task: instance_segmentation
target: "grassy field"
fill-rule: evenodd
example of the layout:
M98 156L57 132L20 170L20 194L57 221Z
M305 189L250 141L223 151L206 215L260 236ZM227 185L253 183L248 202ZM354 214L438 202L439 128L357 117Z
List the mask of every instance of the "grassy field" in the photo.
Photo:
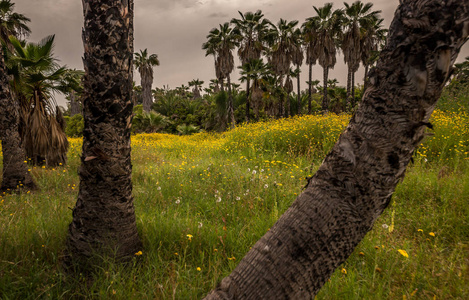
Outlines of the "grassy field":
M223 134L202 133L190 136L176 136L164 134L145 134L132 136L134 193L138 228L144 244L139 263L125 269L109 261L97 272L93 281L81 277L65 277L60 267L60 260L79 185L78 173L81 139L70 139L69 165L55 169L30 168L43 192L0 196L0 299L68 299L72 298L121 299L200 299L234 268L247 251L270 227L294 200L306 182L304 177L312 175L347 123L349 116L309 116L241 126ZM318 295L316 299L469 299L469 117L464 113L445 113L436 111L432 121L434 127L417 152L404 180L397 188L392 203L348 260L337 270Z

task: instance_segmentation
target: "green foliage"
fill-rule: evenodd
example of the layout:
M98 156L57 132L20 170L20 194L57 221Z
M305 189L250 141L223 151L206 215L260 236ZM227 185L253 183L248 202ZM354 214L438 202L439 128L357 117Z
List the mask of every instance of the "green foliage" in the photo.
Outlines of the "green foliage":
M78 173L81 151L81 139L70 139L69 166L54 169L31 166L31 172L43 192L0 196L0 295L6 299L71 299L75 298L166 299L200 299L224 277L230 273L254 243L266 233L302 190L306 177L313 174L350 116L305 116L247 125L221 134L202 133L185 136L162 134L140 134L132 136L133 184L138 229L144 242L143 254L125 267L108 260L91 278L64 276L60 260L66 240L67 227L71 220L70 208L76 203L79 182ZM468 299L469 266L467 260L469 233L469 156L467 143L464 151L449 151L440 160L436 147L450 140L448 146L469 140L469 134L463 125L469 122L461 116L437 112L432 119L435 141L428 137L419 150L427 149L427 154L418 152L403 181L397 188L391 204L354 252L334 274L318 295L316 299L398 299L407 298ZM404 257L398 250L405 250L409 257Z
M138 107L134 109L134 117L132 121L132 133L153 133L158 132L164 130L170 123L167 117L159 113L152 110L148 112L143 111L142 106L138 104Z
M177 131L182 135L189 135L200 132L200 130L198 127L191 125L183 124L177 126Z
M65 132L68 137L81 137L83 136L84 122L83 116L81 114L77 114L72 117L64 117L66 124Z

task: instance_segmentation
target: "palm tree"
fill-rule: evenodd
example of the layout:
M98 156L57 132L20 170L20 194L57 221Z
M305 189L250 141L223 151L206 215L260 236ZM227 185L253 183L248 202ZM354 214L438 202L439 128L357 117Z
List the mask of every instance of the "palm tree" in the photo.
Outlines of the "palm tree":
M442 90L451 73L451 67L469 34L464 24L469 16L469 1L410 0L402 3L398 8L391 26L389 42L381 55L373 78L360 106L343 133L314 176L309 179L305 188L292 205L243 258L232 273L224 279L205 299L312 299L332 274L351 254L390 202L396 186L402 179L414 151L424 137L429 119ZM401 74L414 74L409 77Z
M227 79L228 95L228 115L227 113L232 129L235 125L234 111L231 87L230 75L234 68L234 59L232 51L238 46L241 37L237 28L231 28L228 22L219 25L219 29L214 27L207 36L208 41L202 45L202 49L206 51L206 56L210 55L214 55L215 59L215 68L217 77L221 83L225 78Z
M237 29L242 36L242 39L239 44L238 55L241 61L242 66L248 64L254 60L259 60L265 47L265 42L264 38L267 34L271 23L268 19L262 18L265 16L260 9L254 13L248 12L244 14L238 11L241 17L240 19L233 18L231 22ZM249 122L250 100L250 78L246 76L246 112L245 114L246 122Z
M254 59L237 68L241 69L240 74L241 74L240 81L242 82L246 82L248 81L253 82L252 88L252 92L247 95L247 102L253 103L253 109L255 114L258 119L261 106L262 94L260 79L264 76L269 72L267 66L262 59ZM247 123L250 118L246 118Z
M327 82L329 70L335 66L336 62L337 40L340 30L342 10L333 10L333 3L326 3L322 8L313 7L316 12L317 16L314 17L317 23L317 35L318 59L319 63L323 68L323 95L322 108L325 113L328 109L329 103L327 97Z
M187 84L191 87L193 87L192 91L193 95L193 98L196 99L201 98L201 94L200 93L202 86L204 83L205 82L198 79L195 79L191 81Z
M64 67L59 66L53 54L54 35L45 38L38 43L27 43L10 36L10 42L14 50L12 55L8 57L8 64L13 77L12 88L21 105L20 122L20 130L27 155L35 165L45 163L49 166L65 165L67 157L68 143L64 130L64 124L61 112L53 96L54 92L68 93L71 89L69 71Z
M368 83L368 71L370 66L374 64L377 60L378 56L378 50L383 47L385 42L387 33L387 29L382 28L383 19L376 16L376 18L373 18L361 26L363 27L362 35L360 40L361 56L361 61L365 68L364 81L364 89L366 90Z
M312 66L315 65L319 57L319 47L318 43L319 41L318 36L319 22L318 18L311 17L306 19L306 20L302 25L303 36L306 49L306 62L308 65L309 72L308 89L308 114L312 114L312 92L313 88L312 83Z
M293 74L297 81L297 113L299 116L301 105L300 106L301 99L300 80L301 70L300 68L303 63L304 57L303 45L304 43L302 30L298 28L293 32L292 39L293 43L292 52L292 63L297 67Z
M85 75L83 80L84 118L83 145L79 175L80 181L78 199L73 212L73 219L69 227L65 260L65 266L75 266L83 271L93 267L93 257L102 255L114 257L118 260L126 260L142 249L142 244L138 236L133 203L131 173L132 169L130 140L132 113L132 66L133 42L132 37L133 1L122 1L104 0L100 1L84 0L84 24L83 37L85 53L84 60ZM111 53L113 64L109 62Z
M281 18L277 25L271 31L271 37L273 37L271 44L271 51L269 61L275 74L280 77L280 81L282 81L284 76L289 74L294 55L295 55L298 63L301 55L303 55L298 53L303 50L299 49L295 32L295 26L299 23L296 20L288 22ZM289 109L285 110L283 103L283 93L280 98L280 103L279 114L285 116L286 116L285 112L289 113Z
M161 65L156 54L152 54L148 56L148 52L147 49L141 50L140 49L140 53L135 53L135 58L133 62L139 73L141 77L141 81L143 102L143 111L149 112L153 103L151 89L152 91L153 75L153 67Z
M21 188L29 190L36 190L36 185L28 171L25 161L26 157L19 133L18 129L19 117L19 103L14 99L10 89L7 73L4 60L5 50L0 54L0 135L3 157L2 183L1 181L0 191L4 192L11 191ZM26 23L30 21L28 18L21 14L13 12L14 4L7 0L2 0L0 3L0 39L9 49L13 49L8 36L19 36L28 34L30 31Z
M342 25L343 29L342 40L341 45L344 56L344 61L348 66L347 89L347 101L348 105L354 105L353 100L355 96L354 81L355 72L358 70L363 50L361 48L362 43L361 39L366 25L372 23L372 21L378 19L378 15L382 11L371 11L374 3L368 3L364 4L360 1L356 1L351 5L345 2L344 3L345 6Z

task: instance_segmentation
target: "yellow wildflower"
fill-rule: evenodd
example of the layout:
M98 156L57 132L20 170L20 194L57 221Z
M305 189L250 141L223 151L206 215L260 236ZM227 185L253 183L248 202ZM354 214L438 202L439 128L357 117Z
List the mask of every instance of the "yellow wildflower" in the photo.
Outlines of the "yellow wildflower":
M429 235L434 237L435 235L435 233L434 232L430 232Z
M143 254L143 252L141 251L139 251L134 254L137 256L139 256Z
M345 268L342 268L341 271L341 273L346 274L347 274L347 272Z
M405 257L408 258L409 256L405 250L403 250L399 249L398 252Z

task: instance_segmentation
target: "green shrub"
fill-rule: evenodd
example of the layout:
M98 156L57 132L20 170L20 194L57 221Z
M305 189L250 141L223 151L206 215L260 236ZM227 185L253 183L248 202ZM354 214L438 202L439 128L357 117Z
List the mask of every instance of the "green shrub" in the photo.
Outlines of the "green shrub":
M65 131L66 135L70 137L81 137L83 136L84 122L83 116L80 114L78 114L71 117L64 118L66 122L66 126Z

